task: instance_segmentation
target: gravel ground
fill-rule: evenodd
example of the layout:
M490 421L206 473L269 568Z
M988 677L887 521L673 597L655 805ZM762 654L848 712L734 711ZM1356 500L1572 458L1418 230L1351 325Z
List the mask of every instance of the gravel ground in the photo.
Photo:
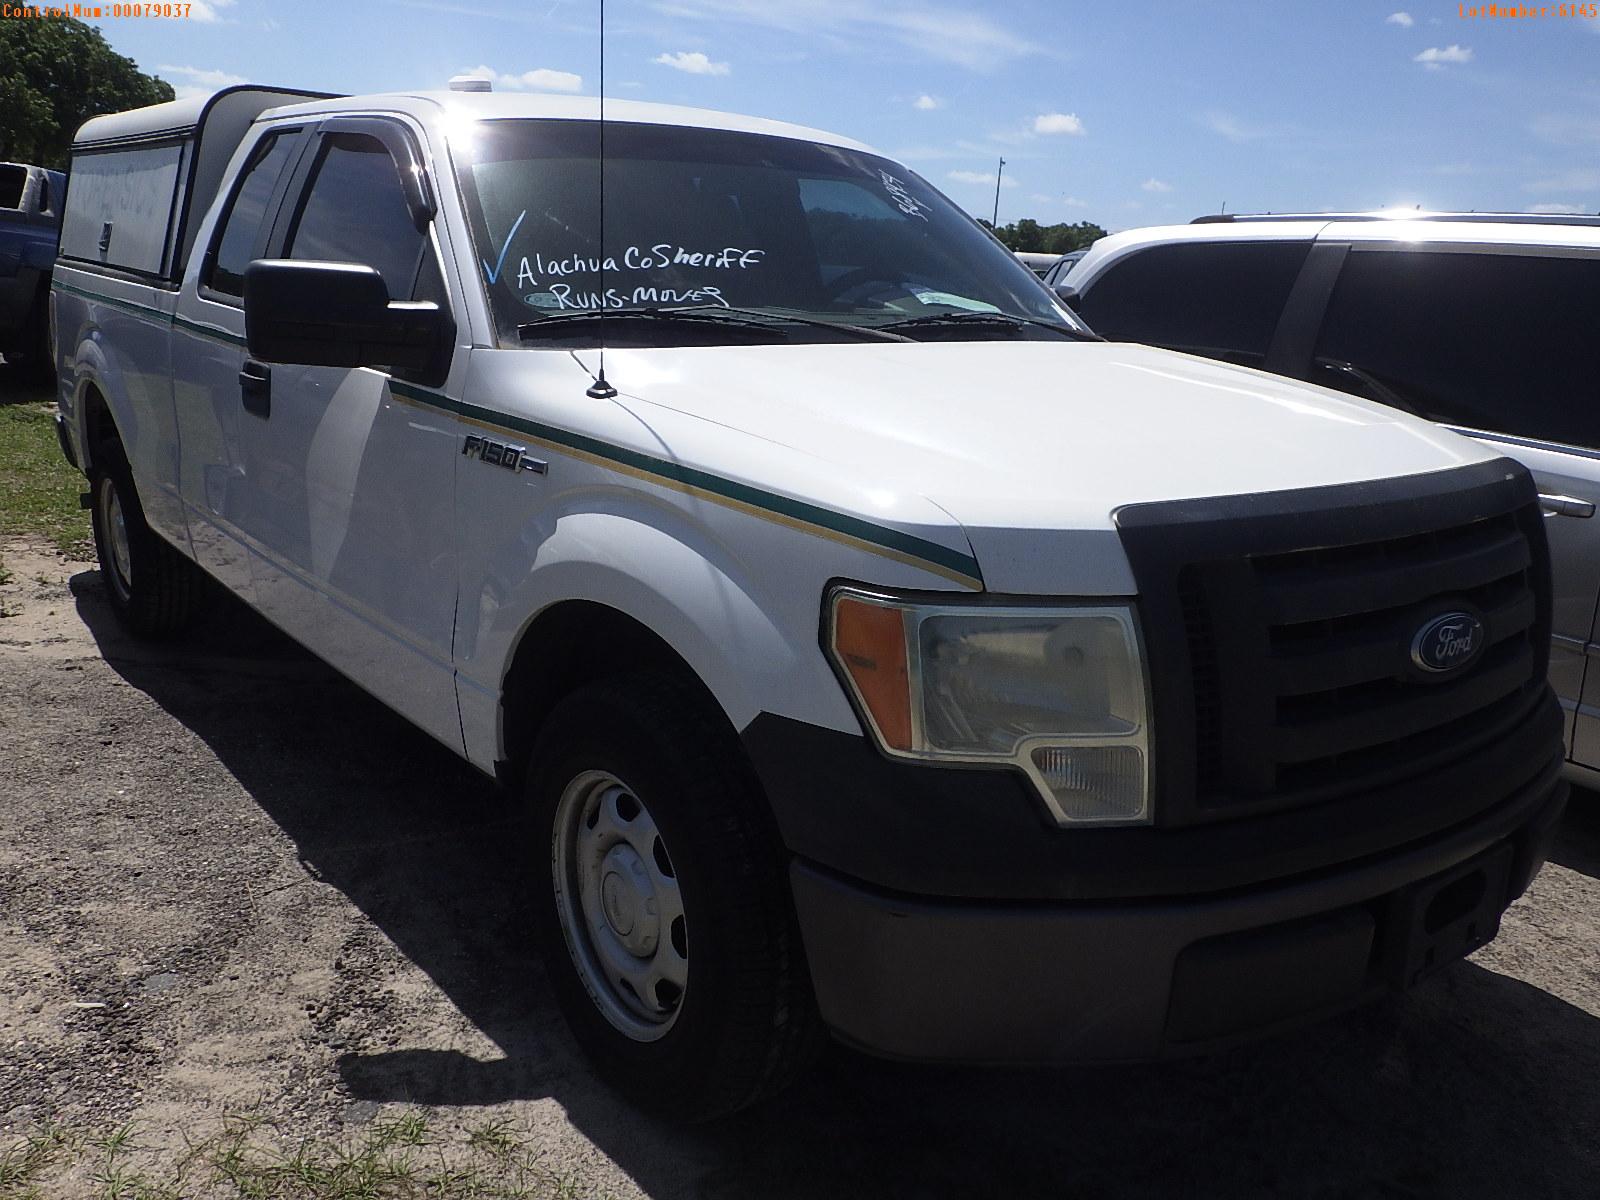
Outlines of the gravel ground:
M229 1111L256 1108L294 1136L335 1135L412 1104L443 1129L505 1117L586 1197L1596 1196L1600 1181L1600 797L1577 796L1552 863L1508 915L1499 941L1411 993L1312 1029L1213 1058L1137 1068L1038 1072L955 1071L883 1064L837 1049L799 1089L717 1127L681 1131L639 1117L595 1084L560 1023L526 929L501 798L485 780L237 606L225 603L185 645L154 651L117 634L93 568L14 543L0 549L13 576L0 595L0 845L0 1146L52 1119L88 1129L133 1118L147 1145L173 1144Z

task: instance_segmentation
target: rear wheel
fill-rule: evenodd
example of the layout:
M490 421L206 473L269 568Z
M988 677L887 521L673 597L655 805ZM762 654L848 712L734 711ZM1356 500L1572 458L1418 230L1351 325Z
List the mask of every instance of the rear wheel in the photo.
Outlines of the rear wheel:
M681 1120L707 1120L744 1107L784 1087L811 1061L823 1041L792 911L783 857L764 816L759 788L731 731L697 691L666 675L601 682L575 693L553 712L538 740L528 781L528 853L533 860L539 930L553 989L577 1040L608 1081L641 1107Z
M118 446L101 449L91 475L92 525L99 564L110 604L121 625L137 636L154 639L171 637L187 627L199 605L201 583L196 566L148 528L126 460Z

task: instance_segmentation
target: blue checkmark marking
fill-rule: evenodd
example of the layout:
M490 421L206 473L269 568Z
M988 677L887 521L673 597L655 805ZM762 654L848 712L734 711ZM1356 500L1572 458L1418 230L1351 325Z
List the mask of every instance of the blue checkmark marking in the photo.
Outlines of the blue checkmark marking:
M512 241L526 216L526 210L524 210L513 225L504 242L495 266L491 269L486 261L480 260L490 284L496 283Z

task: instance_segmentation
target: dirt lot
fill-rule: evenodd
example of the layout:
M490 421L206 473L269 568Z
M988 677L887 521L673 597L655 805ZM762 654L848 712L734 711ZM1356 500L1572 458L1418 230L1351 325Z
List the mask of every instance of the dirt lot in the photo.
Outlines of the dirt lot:
M0 1147L52 1120L69 1129L108 1128L131 1117L139 1144L155 1158L235 1111L259 1111L287 1137L343 1136L412 1105L443 1132L505 1117L572 1197L1593 1196L1600 1192L1600 798L1579 796L1551 864L1492 946L1411 994L1327 1025L1213 1059L1137 1068L1032 1073L934 1070L884 1064L836 1050L802 1087L769 1106L712 1129L676 1130L638 1117L594 1083L558 1020L532 947L498 793L469 769L237 607L225 604L185 646L159 651L128 643L114 630L95 570L33 545L0 545L11 579L1 591L0 710Z

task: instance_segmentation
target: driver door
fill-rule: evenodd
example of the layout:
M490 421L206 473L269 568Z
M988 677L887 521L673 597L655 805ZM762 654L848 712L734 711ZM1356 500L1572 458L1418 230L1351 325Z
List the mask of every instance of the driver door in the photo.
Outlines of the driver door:
M453 512L454 473L461 439L444 393L412 386L382 370L246 362L246 370L265 378L269 401L244 417L244 449L252 498L252 566L257 602L270 618L356 682L451 747L462 748L451 657L457 575ZM416 135L397 119L338 118L317 127L278 220L269 257L362 263L378 269L392 299L428 299L449 310L430 218L403 182L403 172L423 171Z

